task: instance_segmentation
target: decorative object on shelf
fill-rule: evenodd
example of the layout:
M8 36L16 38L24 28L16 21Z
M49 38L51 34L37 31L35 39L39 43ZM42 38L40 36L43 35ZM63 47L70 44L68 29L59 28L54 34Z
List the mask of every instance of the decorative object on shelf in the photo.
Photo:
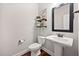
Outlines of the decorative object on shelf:
M39 16L36 16L36 26L37 28L41 28L46 27L44 28L48 27L46 25L47 18L46 17L46 9L42 10L41 9Z
M39 12L39 14L42 18L46 18L47 14L47 8L44 9Z
M44 22L48 20L39 16L37 16L36 19L36 27L40 28L45 27L47 27L45 23L47 22Z
M36 19L38 22L41 22L41 17L39 16L37 16Z

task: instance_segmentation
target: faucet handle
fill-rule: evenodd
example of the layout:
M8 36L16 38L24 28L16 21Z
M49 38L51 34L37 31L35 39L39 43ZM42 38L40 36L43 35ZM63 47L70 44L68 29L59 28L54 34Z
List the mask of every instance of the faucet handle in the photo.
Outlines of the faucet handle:
M60 33L56 35L59 37L63 37L64 35L65 34L60 34Z

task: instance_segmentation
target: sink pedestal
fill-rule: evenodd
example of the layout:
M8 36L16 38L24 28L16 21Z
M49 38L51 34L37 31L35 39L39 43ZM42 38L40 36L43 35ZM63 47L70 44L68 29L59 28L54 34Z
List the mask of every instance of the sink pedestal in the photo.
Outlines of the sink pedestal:
M64 52L63 49L64 47L57 44L54 44L54 56L63 56Z

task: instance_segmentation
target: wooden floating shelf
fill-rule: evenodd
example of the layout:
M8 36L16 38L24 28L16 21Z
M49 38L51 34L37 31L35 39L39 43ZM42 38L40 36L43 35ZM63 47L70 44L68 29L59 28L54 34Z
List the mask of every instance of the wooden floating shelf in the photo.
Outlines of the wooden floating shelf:
M36 20L39 22L41 22L41 20Z
M44 19L40 19L43 20L48 21L46 20L48 19L42 18Z
M39 28L46 27L48 26L46 26L35 26Z
M78 10L73 13L79 13L79 10Z
M35 21L42 22L43 20L47 21L47 19L39 19L41 20L37 20Z

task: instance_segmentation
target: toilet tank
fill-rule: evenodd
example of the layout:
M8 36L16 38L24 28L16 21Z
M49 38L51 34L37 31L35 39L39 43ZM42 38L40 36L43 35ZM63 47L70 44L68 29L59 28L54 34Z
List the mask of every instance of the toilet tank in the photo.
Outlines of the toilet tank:
M38 43L43 45L44 44L46 39L44 39L46 38L42 36L38 36Z

